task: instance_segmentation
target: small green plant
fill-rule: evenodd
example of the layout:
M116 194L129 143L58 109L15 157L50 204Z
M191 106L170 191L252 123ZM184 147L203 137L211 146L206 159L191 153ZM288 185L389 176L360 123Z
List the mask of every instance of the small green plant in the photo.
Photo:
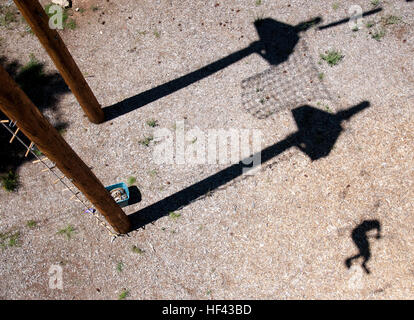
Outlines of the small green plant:
M160 32L156 30L153 32L153 33L156 38L160 38Z
M10 24L17 21L16 14L16 12L13 7L9 6L10 7L4 7L0 5L0 26L8 27Z
M121 261L117 263L116 269L118 272L122 272L124 268L124 265L122 261Z
M17 173L13 172L14 171L9 171L7 175L1 178L2 182L2 188L8 192L12 192L16 190L18 186L19 182L18 181L19 177L18 177Z
M325 55L323 54L320 55L321 59L327 62L331 67L336 65L342 60L344 56L338 51L334 50L327 51Z
M134 245L132 247L132 252L137 254L141 254L140 255L146 252L144 251L146 250L141 249L138 247Z
M72 225L68 225L67 227L60 229L57 233L57 234L66 236L68 238L66 239L71 239L75 231L75 229Z
M377 41L381 41L381 40L385 35L385 30L381 29L379 30L378 30L371 34L371 37Z
M380 0L371 0L371 5L376 6L378 6L380 2Z
M339 8L339 4L338 3L334 3L332 6L333 10L337 10Z
M375 24L375 22L373 21L369 21L366 23L366 27L369 28L373 27Z
M26 222L27 227L31 228L35 228L37 226L37 222L33 220L29 220L28 222L27 220L27 224Z
M71 30L72 30L76 29L77 25L75 20L73 19L69 19L65 26L66 27L70 29Z
M143 145L147 147L149 146L150 142L154 139L153 136L149 136L147 137L146 137L143 139L139 141L139 144Z
M318 73L318 78L319 80L323 80L324 78L324 73L320 72L322 73Z
M129 291L125 289L123 289L118 298L119 300L123 300L129 296Z
M174 212L170 212L169 215L169 217L172 219L177 219L182 216L181 215L180 213L177 213L173 211Z
M0 233L0 246L1 248L10 247L14 247L19 245L20 241L20 233L19 231L13 232L9 232L11 231L4 233Z
M9 247L13 247L18 245L20 236L20 232L17 232L15 233L11 235L10 235L9 239L8 244Z
M156 177L158 173L156 169L153 169L149 171L148 174L152 177Z
M95 5L92 5L91 8L92 11L95 12L99 10L99 7Z
M255 1L256 6L260 6L262 4L262 0L256 0L256 3Z
M146 122L148 126L153 127L159 126L158 125L158 124L157 120L151 119Z
M132 176L131 176L127 179L127 183L129 187L130 186L133 185L136 181L136 177Z
M384 26L392 25L400 23L402 21L401 17L396 16L392 15L389 15L383 18L382 17L382 22Z
M42 65L37 59L33 53L32 53L28 56L30 57L29 62L22 66L22 67L19 72L21 74L25 72L40 72L36 75L40 77L43 76L43 72L41 71L41 67Z
M352 29L353 32L355 32L359 31L359 29L358 25L355 25Z

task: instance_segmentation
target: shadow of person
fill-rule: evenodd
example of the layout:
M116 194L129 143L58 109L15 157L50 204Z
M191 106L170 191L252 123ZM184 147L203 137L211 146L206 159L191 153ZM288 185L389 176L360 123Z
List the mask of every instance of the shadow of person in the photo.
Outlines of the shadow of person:
M366 265L367 261L370 259L371 255L370 246L367 233L372 230L377 230L376 239L380 239L381 226L379 220L365 220L353 230L351 236L353 241L357 247L359 251L359 253L345 260L345 264L348 269L351 267L352 261L361 257L363 258L362 267L368 275L370 272Z
M270 18L256 20L254 23L259 40L252 43L247 47L220 59L192 72L126 99L118 103L103 108L106 121L111 120L121 115L125 114L152 102L186 87L211 75L229 66L254 53L258 54L271 65L276 65L285 61L293 51L300 38L299 34L306 31L312 26L318 24L322 19L318 17L309 21L301 23L295 26L283 23Z
M364 109L369 107L369 102L364 101L359 104L343 111L334 114L306 105L292 110L293 116L297 124L298 130L288 136L284 139L254 154L249 157L218 172L171 195L134 213L129 215L133 231L155 221L162 217L187 205L199 198L216 190L232 180L245 174L270 160L292 147L296 147L308 155L312 161L325 157L329 154L343 129L341 123ZM256 162L252 159L260 159Z

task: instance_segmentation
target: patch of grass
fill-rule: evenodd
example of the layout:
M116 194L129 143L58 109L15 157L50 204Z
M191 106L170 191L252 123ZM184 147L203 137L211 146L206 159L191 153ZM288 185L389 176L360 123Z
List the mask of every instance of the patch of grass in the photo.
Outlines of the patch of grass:
M260 6L262 4L262 0L256 0L256 3L255 1L256 6Z
M128 186L129 186L133 185L136 181L136 177L132 176L130 176L129 178L128 176L127 182Z
M12 232L8 231L10 232L0 233L0 246L1 248L12 247L18 246L20 243L20 231Z
M380 2L380 0L371 0L371 5L376 6L378 6Z
M124 268L124 265L122 261L121 261L117 263L116 269L118 272L122 272Z
M40 150L39 151L36 147L33 151L35 155L39 157L43 155L43 154Z
M17 22L16 12L14 8L11 6L1 6L0 4L0 26L9 27L10 24L16 22Z
M323 80L324 78L324 73L318 73L318 78L319 80Z
M133 245L131 250L132 250L133 253L140 254L140 255L146 252L144 251L146 250L141 249L138 247L134 245Z
M339 8L339 4L338 3L334 3L332 6L333 10L337 10Z
M73 19L69 19L65 26L66 27L70 29L71 30L72 30L76 29L77 25L75 20Z
M325 55L323 54L320 55L321 59L327 62L331 67L336 65L342 60L344 56L338 51L334 50L327 51Z
M381 20L384 26L392 25L400 23L402 21L401 17L396 16L392 15L388 15L388 16L382 18Z
M35 228L37 226L37 222L34 220L28 220L26 224L27 226L27 227L31 228Z
M153 33L156 38L160 38L161 35L159 31L155 30Z
M371 37L377 41L381 41L381 39L386 35L385 30L381 29L380 29L376 31L371 34Z
M71 239L75 231L75 229L72 225L68 225L67 227L60 229L57 233L57 234L66 236L68 238L66 239Z
M369 28L373 27L375 24L375 22L373 21L369 21L366 23L366 27Z
M8 192L12 192L16 190L19 184L19 179L18 174L12 171L9 171L6 176L2 177L1 176L2 188Z
M170 212L169 215L170 218L175 220L176 219L177 219L182 216L181 215L180 213L177 213L173 211L174 212Z
M123 289L118 298L118 300L123 300L129 296L129 290Z
M151 119L146 122L148 126L153 127L159 126L158 125L158 121L154 119Z
M358 25L355 25L352 29L353 32L355 32L359 31L359 29Z
M43 72L42 70L41 72L41 66L42 66L41 62L37 60L37 59L33 53L32 52L29 56L30 58L29 62L22 66L22 67L19 73L30 72L35 72L37 77L38 76L40 77L44 75Z
M139 144L143 145L147 147L149 146L150 142L154 139L153 136L149 136L147 137L146 137L143 139L139 141Z

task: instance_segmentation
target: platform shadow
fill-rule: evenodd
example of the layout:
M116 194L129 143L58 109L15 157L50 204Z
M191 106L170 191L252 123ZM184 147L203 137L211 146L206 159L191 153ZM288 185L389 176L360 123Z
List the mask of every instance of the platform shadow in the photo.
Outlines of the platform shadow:
M180 191L169 196L132 214L129 215L132 225L132 230L135 230L155 221L171 212L179 209L222 186L234 179L244 174L248 171L257 168L246 166L245 163L255 163L250 160L255 157L260 157L262 165L291 147L295 147L302 151L309 156L312 161L328 156L338 138L343 130L341 123L349 119L356 114L369 107L369 102L365 101L357 105L343 111L333 114L307 105L296 108L292 112L298 128L296 132L288 136L283 140L264 149L257 154L251 155L249 159L245 159Z

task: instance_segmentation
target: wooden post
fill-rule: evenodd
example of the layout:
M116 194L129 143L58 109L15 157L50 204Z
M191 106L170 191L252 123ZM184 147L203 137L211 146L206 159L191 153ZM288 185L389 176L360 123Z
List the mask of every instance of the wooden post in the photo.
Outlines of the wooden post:
M15 121L19 129L56 165L65 176L72 180L73 184L81 191L106 218L110 225L119 233L126 233L130 231L131 225L129 219L102 184L89 168L72 149L69 145L41 113L14 81L4 69L0 66L0 110L9 117L10 120Z
M98 124L104 121L104 113L89 86L72 57L61 38L56 30L49 27L49 18L43 8L37 0L13 0L39 40L44 47L55 64L60 73L71 90L91 122Z

